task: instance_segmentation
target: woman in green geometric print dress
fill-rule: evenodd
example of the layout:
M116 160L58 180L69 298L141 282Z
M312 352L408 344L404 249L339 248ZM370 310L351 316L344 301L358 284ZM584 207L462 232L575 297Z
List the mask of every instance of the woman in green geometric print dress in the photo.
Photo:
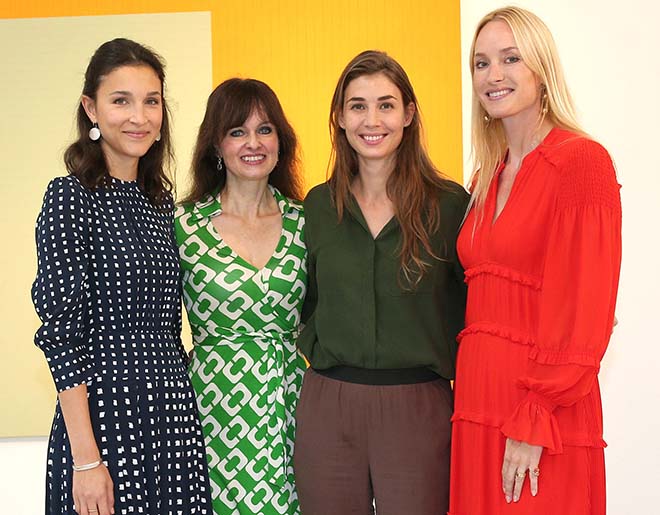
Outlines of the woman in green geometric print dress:
M183 275L184 299L193 335L194 348L190 372L199 407L206 444L214 512L218 515L298 515L299 511L292 466L293 442L295 431L294 413L305 365L294 345L306 290L306 250L303 240L304 219L301 204L296 138L273 91L263 82L250 79L231 79L218 86L208 99L206 114L199 131L192 165L193 181L190 193L177 210L175 227Z

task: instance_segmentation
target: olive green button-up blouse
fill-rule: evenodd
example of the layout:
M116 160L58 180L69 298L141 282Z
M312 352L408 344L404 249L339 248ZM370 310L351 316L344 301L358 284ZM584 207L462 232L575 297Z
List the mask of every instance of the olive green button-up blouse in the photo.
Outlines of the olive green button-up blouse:
M399 224L395 218L391 219L374 240L356 201L351 202L340 223L326 182L312 189L305 200L306 229L305 234L309 263L309 288L303 311L304 327L298 340L299 347L314 369L326 369L340 365L372 369L391 369L427 367L446 379L454 378L457 333L463 328L466 294L462 268L457 257L455 244L457 235L468 201L468 195L462 187L455 183L450 191L442 191L440 228L431 238L433 250L442 260L427 258L432 264L414 290L410 291L401 286L399 249L401 238Z

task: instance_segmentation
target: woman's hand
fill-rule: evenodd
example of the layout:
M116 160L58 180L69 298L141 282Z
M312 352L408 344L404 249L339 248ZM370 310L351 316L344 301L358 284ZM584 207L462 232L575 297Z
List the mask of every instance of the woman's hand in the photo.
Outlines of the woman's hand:
M100 459L100 452L95 439L89 411L89 406L87 398L87 384L82 384L67 390L61 391L58 395L71 447L73 463L79 466L90 464ZM113 483L108 470L102 462L98 467L73 473L73 480L72 484L74 504L78 515L112 515L114 511Z
M504 495L507 503L519 501L525 477L529 474L531 496L536 496L538 492L538 479L540 472L538 466L541 456L543 450L542 446L531 445L524 442L507 438L502 469L502 482Z
M103 464L93 469L77 472L73 471L73 484L72 489L74 504L78 515L110 515L114 514L114 506L113 483L107 468Z

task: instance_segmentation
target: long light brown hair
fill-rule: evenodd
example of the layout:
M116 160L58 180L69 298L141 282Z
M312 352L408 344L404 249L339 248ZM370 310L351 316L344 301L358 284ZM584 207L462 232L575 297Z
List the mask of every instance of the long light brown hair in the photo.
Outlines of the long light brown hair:
M477 38L485 25L494 20L501 20L509 26L524 63L532 72L538 76L542 85L542 93L540 97L538 126L546 119L554 125L586 136L578 122L573 102L564 75L554 40L548 28L536 15L522 8L509 6L492 11L482 18L478 24L472 41L469 65L473 77L475 69L475 47ZM473 88L472 97L472 156L473 160L472 191L475 207L479 209L483 208L486 195L496 171L506 155L507 145L502 120L488 117L487 112L481 104L477 94Z
M416 285L430 265L424 253L434 259L438 259L431 246L430 236L439 229L440 219L439 190L449 190L449 181L436 168L431 161L422 141L422 127L418 102L411 83L406 73L399 63L382 51L369 50L361 53L351 60L340 75L332 100L329 123L332 146L329 182L340 221L343 216L344 210L351 200L351 183L359 169L357 153L351 146L339 122L344 106L346 89L351 81L365 75L383 74L400 90L404 107L414 103L415 110L411 123L404 128L402 140L397 150L395 167L387 181L387 194L394 207L394 212L401 229L400 261L403 277L410 286Z

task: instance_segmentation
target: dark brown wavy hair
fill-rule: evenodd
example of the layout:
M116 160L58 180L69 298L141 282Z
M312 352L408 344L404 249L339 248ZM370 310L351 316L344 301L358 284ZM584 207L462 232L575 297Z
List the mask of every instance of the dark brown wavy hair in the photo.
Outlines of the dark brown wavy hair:
M218 170L218 146L230 129L243 125L253 112L258 112L274 126L278 135L279 147L278 162L269 176L268 182L275 187L284 195L295 200L301 200L303 195L297 140L294 130L287 120L277 96L268 85L258 80L250 79L231 78L218 85L208 98L205 115L199 130L191 165L192 183L190 190L181 203L195 203L211 193L224 188L226 181L226 169Z
M125 66L149 66L160 79L163 111L160 141L156 141L138 163L138 184L152 204L160 206L168 199L173 188L173 183L169 176L169 170L174 158L171 143L169 113L164 92L165 86L165 72L162 58L152 50L134 41L122 38L117 38L102 44L95 52L90 61L86 70L82 94L95 100L101 81L115 69ZM78 139L65 150L64 161L69 173L77 178L88 189L111 186L109 170L100 141L92 141L88 134L92 124L80 102L76 116L78 132Z
M450 191L450 181L437 170L431 161L422 141L423 133L418 102L409 78L399 63L382 51L367 50L361 53L351 60L341 74L332 99L329 123L332 146L329 182L340 221L346 206L351 200L351 183L358 170L358 158L339 123L344 106L346 89L351 81L365 75L383 74L400 90L404 107L412 102L416 108L410 126L404 128L402 140L397 150L395 167L387 182L387 193L394 206L395 215L400 225L402 237L400 252L401 271L408 285L415 287L430 265L423 256L423 252L434 259L441 259L433 253L429 236L439 229L440 217L439 190Z

